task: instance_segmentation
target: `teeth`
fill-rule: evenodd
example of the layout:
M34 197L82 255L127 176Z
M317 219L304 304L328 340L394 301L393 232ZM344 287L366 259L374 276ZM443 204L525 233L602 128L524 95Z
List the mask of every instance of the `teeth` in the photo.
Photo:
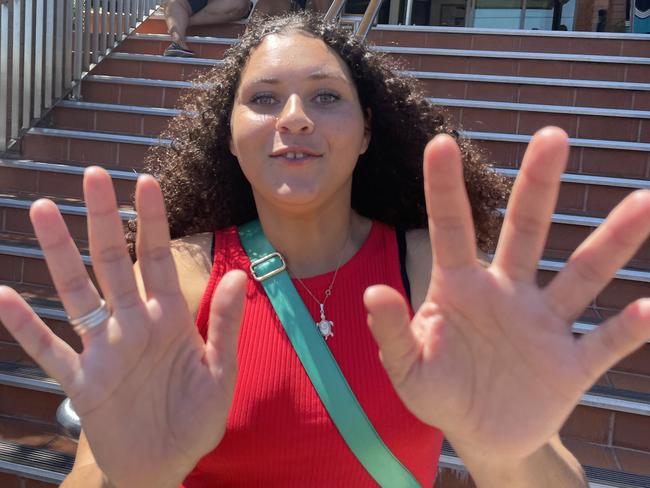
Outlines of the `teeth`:
M306 156L305 155L305 154L301 152L287 152L289 153L285 153L285 157L289 159L300 159Z

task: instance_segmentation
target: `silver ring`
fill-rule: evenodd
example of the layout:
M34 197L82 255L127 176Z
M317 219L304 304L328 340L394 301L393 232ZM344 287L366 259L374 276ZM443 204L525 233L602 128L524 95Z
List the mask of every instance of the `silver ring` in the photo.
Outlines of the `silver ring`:
M80 317L73 319L69 317L69 322L72 326L75 332L80 336L96 328L101 325L109 319L111 314L109 309L105 301L101 299L99 307Z

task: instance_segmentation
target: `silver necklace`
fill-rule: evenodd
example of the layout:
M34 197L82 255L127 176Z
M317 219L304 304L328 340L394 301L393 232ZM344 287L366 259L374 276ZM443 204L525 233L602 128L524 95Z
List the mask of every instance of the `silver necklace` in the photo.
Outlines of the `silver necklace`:
M330 337L334 336L333 330L334 322L326 319L324 306L326 302L332 293L332 289L336 279L341 263L345 249L347 246L350 236L349 234L339 256L339 260L332 279L327 289L326 289L324 298L321 302L303 282L300 278L296 277L296 279L312 298L320 307L320 321L315 323L316 326L321 334L326 340Z

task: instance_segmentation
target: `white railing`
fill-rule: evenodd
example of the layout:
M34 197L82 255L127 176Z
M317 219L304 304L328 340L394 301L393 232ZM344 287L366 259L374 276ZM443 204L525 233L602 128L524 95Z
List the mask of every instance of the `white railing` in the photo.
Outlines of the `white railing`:
M0 0L0 152L6 151L12 142L19 138L23 130L28 128L59 100L68 95L79 96L81 79L119 44L136 26L156 9L160 2L153 0Z

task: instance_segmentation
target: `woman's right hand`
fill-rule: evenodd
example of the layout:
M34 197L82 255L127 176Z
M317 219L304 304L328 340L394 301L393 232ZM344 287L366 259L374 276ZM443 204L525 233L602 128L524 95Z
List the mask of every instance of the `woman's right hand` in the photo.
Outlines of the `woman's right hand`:
M138 237L136 247L146 297L141 297L126 248L110 176L100 167L86 169L84 191L88 212L89 240L94 272L112 314L106 322L82 335L83 352L78 354L46 326L14 290L0 286L0 319L20 344L45 371L59 382L75 407L97 463L112 484L118 487L176 487L203 456L213 449L223 437L236 377L236 346L245 293L246 275L240 271L231 272L222 279L212 299L207 344L199 335L180 289L169 245L169 233L161 192L152 176L141 176L137 182ZM30 215L56 288L69 316L80 317L99 307L100 296L90 279L75 245L56 206L49 200L38 200L32 207Z

